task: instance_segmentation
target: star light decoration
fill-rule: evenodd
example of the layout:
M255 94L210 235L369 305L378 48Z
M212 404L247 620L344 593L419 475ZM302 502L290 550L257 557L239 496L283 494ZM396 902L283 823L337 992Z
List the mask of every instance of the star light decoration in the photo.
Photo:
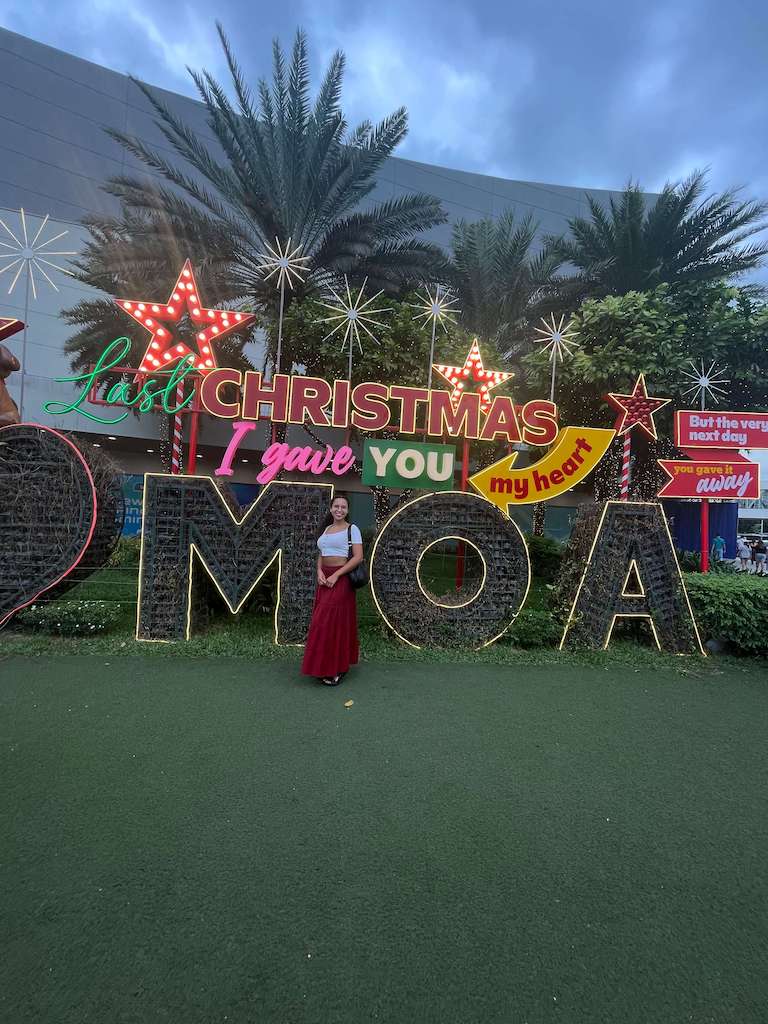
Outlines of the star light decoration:
M292 240L289 236L284 249L278 237L275 237L275 249L265 242L266 252L258 257L260 261L259 269L264 275L265 282L277 274L275 282L280 294L277 349L275 363L275 372L280 373L281 364L285 290L286 284L293 291L296 284L302 283L310 269L304 265L311 257L300 255L301 245L291 249Z
M480 407L484 414L488 412L492 404L490 391L516 376L513 372L485 370L477 339L472 344L463 366L459 367L442 364L434 364L434 370L453 386L450 396L452 407L456 411L462 394L467 388L467 384L479 384Z
M644 375L640 373L634 386L632 394L628 395L611 393L607 396L610 403L622 416L621 420L617 428L617 435L623 435L636 426L645 432L647 436L655 440L658 438L653 417L654 413L670 402L670 399L657 398L648 396Z
M233 311L205 308L200 297L191 262L187 258L167 302L162 303L140 300L115 299L117 305L143 327L151 332L151 337L139 367L139 372L154 372L169 368L180 360L192 356L191 366L204 374L217 367L213 342L249 325L255 320L255 315ZM179 323L186 313L197 329L195 333L196 352L174 334L170 327Z
M549 351L549 360L553 362L559 361L563 363L565 356L571 356L574 350L579 344L575 339L578 332L571 326L571 322L565 323L565 314L561 315L558 323L556 323L554 313L551 313L549 322L545 317L541 317L542 328L537 327L533 330L542 336L533 340L537 343L542 343L545 350Z
M266 253L259 255L259 271L270 271L264 274L264 279L269 280L277 273L276 286L283 290L286 284L292 290L298 284L303 283L305 277L310 269L304 265L311 257L300 255L301 245L291 249L292 240L289 236L284 248L276 236L275 241L275 249L265 242Z
M428 367L427 388L431 387L436 332L438 323L447 334L448 324L454 324L460 311L455 305L458 300L452 296L449 290L441 289L441 285L436 285L433 296L428 286L424 288L424 293L417 293L422 302L409 304L420 311L411 319L415 322L423 319L422 327L431 322L431 341Z
M361 354L363 350L360 335L361 328L376 345L380 344L368 325L383 327L387 325L373 318L373 314L387 314L391 311L385 308L373 309L368 307L383 293L383 289L364 302L362 300L367 281L366 277L356 297L353 297L348 280L345 274L346 301L332 286L330 290L337 304L321 302L326 308L334 311L334 315L320 319L319 323L331 323L338 321L334 327L322 340L326 341L344 327L341 351L349 344L349 374L351 379L353 345L356 343Z
M549 322L542 316L541 321L544 328L533 328L541 337L532 339L537 343L542 343L545 350L549 350L549 359L551 363L550 401L554 403L557 361L563 362L566 356L571 356L578 344L575 340L576 331L570 325L570 318L564 328L565 314L560 315L559 323L555 323L555 314L551 313Z
M722 385L731 383L730 379L722 378L725 367L717 367L714 360L705 372L703 359L698 369L693 360L689 360L693 373L686 370L681 371L685 380L680 382L683 398L690 396L700 400L702 412L705 408L708 396L716 405L721 397L726 394L726 390ZM694 382L687 386L689 381Z
M422 302L408 304L420 311L411 319L415 321L424 320L420 326L424 326L431 321L434 327L440 326L447 332L448 323L455 323L457 315L461 312L456 306L457 300L448 289L442 289L440 285L436 285L434 295L430 291L428 286L424 288L424 292L417 293Z
M0 224L12 241L11 243L0 238L0 275L14 269L15 273L11 279L7 294L11 294L25 269L35 301L37 297L35 270L42 276L55 291L60 291L54 281L46 271L43 265L74 277L73 272L51 259L53 257L65 257L77 255L75 250L53 250L47 247L68 234L67 229L49 238L40 240L51 215L46 214L32 239L27 228L27 216L23 208L19 208L20 237L0 218Z

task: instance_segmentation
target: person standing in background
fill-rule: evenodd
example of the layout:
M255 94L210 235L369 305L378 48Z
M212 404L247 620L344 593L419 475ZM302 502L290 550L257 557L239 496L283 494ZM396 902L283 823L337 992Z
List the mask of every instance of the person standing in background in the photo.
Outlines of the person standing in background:
M766 556L768 549L762 538L758 538L753 548L753 552L755 564L755 575L766 576Z
M723 560L725 553L726 543L723 537L718 533L713 540L711 549L713 560L718 562Z
M750 572L750 564L752 553L751 548L744 537L739 537L737 540L737 555L740 561L740 567L737 571L745 572Z

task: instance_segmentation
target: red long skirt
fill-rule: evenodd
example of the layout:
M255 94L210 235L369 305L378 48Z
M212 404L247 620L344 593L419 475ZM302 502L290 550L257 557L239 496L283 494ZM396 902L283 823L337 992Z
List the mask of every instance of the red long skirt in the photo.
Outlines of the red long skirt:
M346 574L339 578L333 588L317 585L313 612L305 647L301 670L303 674L319 678L330 677L346 672L351 665L357 664L359 656L356 605L356 594ZM339 567L323 564L323 570L328 576Z

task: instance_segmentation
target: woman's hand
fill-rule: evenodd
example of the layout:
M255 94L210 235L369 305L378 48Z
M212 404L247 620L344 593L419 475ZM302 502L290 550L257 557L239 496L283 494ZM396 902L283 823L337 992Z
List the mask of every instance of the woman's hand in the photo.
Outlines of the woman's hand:
M326 585L331 588L335 585L339 578L339 573L333 573L332 575L326 578Z
M318 584L322 586L327 585L327 580L322 570L323 569L318 569L317 576Z

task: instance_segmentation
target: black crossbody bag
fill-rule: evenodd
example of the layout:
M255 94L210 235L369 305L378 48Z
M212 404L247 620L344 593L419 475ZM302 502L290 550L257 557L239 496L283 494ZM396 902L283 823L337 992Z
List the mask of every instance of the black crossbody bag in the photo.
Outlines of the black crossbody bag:
M364 560L347 574L353 589L359 589L369 584L369 575L367 566ZM352 558L351 524L348 528L348 559Z

